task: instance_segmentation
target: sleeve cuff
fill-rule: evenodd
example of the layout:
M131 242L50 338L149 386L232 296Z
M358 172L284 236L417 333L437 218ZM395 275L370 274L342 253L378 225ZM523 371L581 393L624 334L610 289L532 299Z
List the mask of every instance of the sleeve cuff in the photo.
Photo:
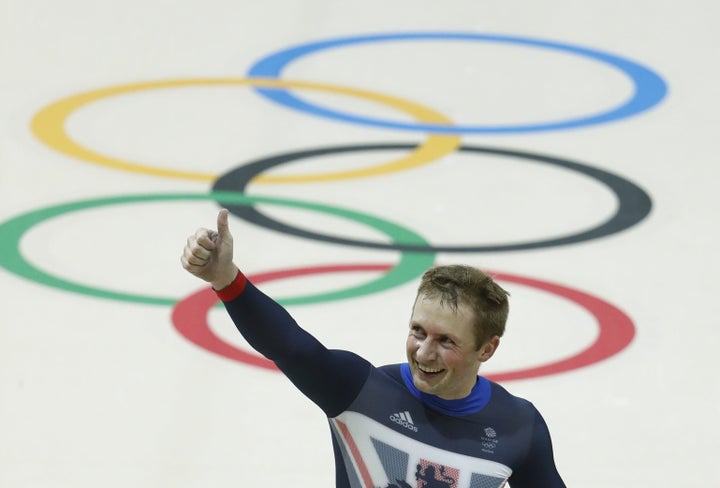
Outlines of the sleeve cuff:
M224 302L228 302L233 300L239 296L243 291L247 283L247 279L243 273L238 270L237 274L234 280L229 285L224 288L220 290L214 290L219 299Z

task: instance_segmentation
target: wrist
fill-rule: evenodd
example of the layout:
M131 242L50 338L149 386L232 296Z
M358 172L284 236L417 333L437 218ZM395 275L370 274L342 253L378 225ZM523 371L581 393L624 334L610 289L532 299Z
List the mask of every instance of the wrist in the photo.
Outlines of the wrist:
M212 283L213 288L218 297L221 301L226 302L232 301L240 295L244 291L247 280L245 276L241 273L237 267L234 267L232 278L228 284L227 280L218 280Z
M224 289L230 286L235 280L239 274L239 270L236 266L232 266L228 271L223 273L216 279L210 282L211 286L215 291L219 291Z

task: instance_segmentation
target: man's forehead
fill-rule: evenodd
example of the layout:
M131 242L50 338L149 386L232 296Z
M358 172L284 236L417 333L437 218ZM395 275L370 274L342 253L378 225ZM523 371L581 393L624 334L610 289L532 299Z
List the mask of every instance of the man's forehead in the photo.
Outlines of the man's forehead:
M439 292L436 293L432 292L427 292L423 293L419 293L416 298L414 303L414 307L417 307L419 303L431 307L435 307L448 310L454 312L464 308L469 310L472 306L460 296L455 299L449 299Z
M443 315L452 314L454 317L471 319L475 316L471 306L464 301L459 299L455 302L444 300L442 296L433 294L419 294L416 298L413 308L413 316L420 315Z

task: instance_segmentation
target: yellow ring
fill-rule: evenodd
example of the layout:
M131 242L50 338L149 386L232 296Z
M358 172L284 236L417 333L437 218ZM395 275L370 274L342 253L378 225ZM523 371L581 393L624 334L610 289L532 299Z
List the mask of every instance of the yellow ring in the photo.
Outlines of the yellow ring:
M428 108L403 99L353 88L309 82L256 78L199 78L135 83L103 88L82 93L59 100L41 109L32 119L31 128L36 137L49 146L63 153L91 163L121 170L175 178L206 181L214 181L218 175L200 172L173 170L125 161L90 150L71 139L65 130L65 123L72 113L83 106L111 96L146 90L191 86L226 85L243 85L267 87L287 87L320 91L352 96L384 104L398 109L412 116L419 122L429 123L452 124L445 116ZM454 151L460 144L460 136L431 134L422 144L403 157L378 165L365 168L335 172L292 175L259 175L252 180L256 183L290 183L328 181L380 175L411 168L426 164Z

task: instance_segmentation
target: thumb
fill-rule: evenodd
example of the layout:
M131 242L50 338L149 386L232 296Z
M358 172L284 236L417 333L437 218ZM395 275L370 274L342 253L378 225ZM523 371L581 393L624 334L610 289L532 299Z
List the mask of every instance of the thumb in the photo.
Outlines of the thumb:
M220 211L217 218L217 224L218 238L219 242L222 242L226 236L230 233L229 229L228 216L228 210L223 208Z

